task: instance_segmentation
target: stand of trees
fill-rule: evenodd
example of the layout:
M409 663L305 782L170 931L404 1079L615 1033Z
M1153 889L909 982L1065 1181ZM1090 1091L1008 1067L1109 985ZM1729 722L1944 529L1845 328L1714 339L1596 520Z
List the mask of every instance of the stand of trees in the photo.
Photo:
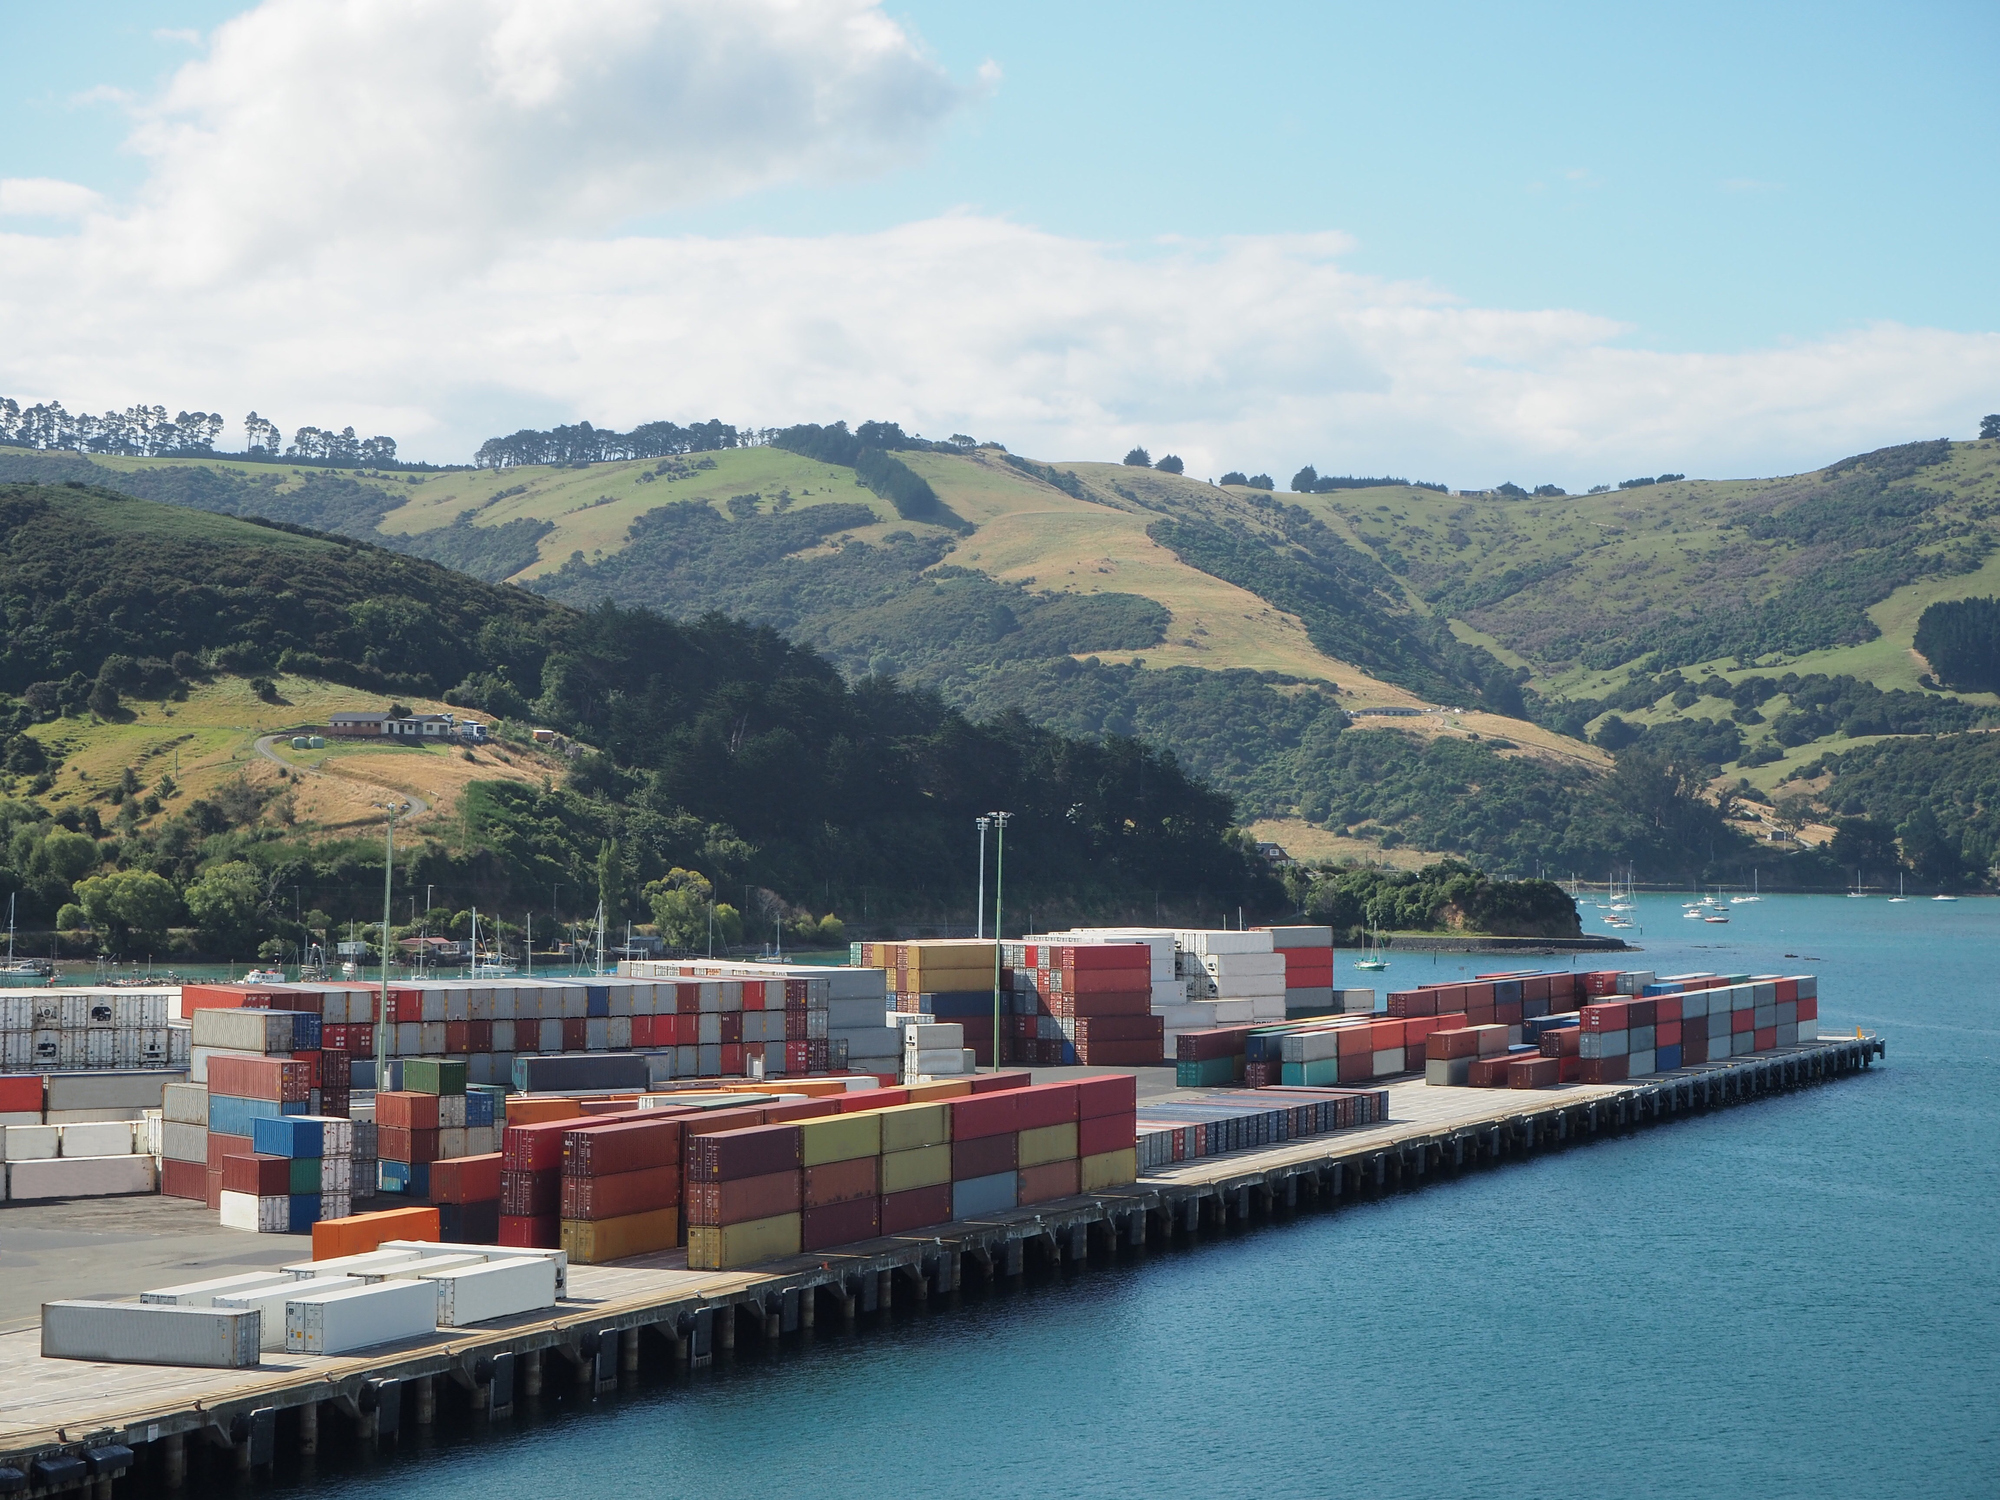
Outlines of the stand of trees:
M659 458L738 447L740 434L735 426L712 420L683 427L669 421L648 422L625 433L584 422L542 430L523 429L510 436L487 439L474 454L474 465L484 468L502 468L523 465L580 465L601 462Z

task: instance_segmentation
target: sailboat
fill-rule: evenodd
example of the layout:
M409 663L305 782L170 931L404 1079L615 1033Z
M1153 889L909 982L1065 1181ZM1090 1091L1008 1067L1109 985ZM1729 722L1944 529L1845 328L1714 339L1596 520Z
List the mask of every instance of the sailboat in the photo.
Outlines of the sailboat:
M1758 884L1758 872L1753 868L1753 892L1748 895L1739 895L1733 904L1740 905L1761 901Z
M1356 961L1355 968L1362 971L1373 972L1384 972L1390 967L1389 962L1383 957L1379 929L1374 925L1376 913L1370 912L1371 921L1367 956Z
M51 962L37 959L17 960L14 953L15 930L15 894L9 893L8 953L5 965L0 967L0 984L21 984L38 983L54 978L55 968Z
M1868 894L1860 888L1860 872L1858 868L1855 873L1855 887L1846 892L1848 899L1866 899Z
M1894 897L1889 898L1889 904L1906 903L1907 899L1904 889L1905 876L1899 871L1899 879L1898 894Z

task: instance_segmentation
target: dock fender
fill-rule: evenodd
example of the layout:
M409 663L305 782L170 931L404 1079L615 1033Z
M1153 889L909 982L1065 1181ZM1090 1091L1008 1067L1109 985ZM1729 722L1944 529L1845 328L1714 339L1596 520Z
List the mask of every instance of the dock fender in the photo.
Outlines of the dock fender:
M28 1476L19 1468L9 1465L0 1465L0 1495L9 1495L21 1493L28 1487Z
M58 1452L37 1456L29 1465L29 1478L34 1489L49 1490L70 1488L84 1483L88 1476L84 1459L67 1453Z
M373 1414L376 1418L376 1434L378 1438L392 1437L399 1433L403 1383L399 1378L384 1378L365 1380L357 1396L357 1403L364 1414Z
M86 1449L82 1456L93 1477L101 1480L115 1477L124 1473L132 1467L134 1454L131 1448L121 1444L107 1444L102 1446Z
M250 1463L254 1468L270 1463L275 1455L276 1408L265 1407L239 1413L231 1419L229 1430L230 1442L239 1448L247 1444L250 1451Z

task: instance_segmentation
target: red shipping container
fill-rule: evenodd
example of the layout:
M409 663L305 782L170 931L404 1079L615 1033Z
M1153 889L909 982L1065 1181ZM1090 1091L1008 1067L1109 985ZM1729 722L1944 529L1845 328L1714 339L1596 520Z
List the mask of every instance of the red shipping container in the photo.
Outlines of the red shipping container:
M1776 979L1774 983L1775 995L1775 1003L1781 1004L1796 1001L1798 997L1798 980L1794 977Z
M560 1020L562 1048L564 1052L580 1052L588 1050L588 1023L585 1017L567 1017Z
M796 1125L782 1124L750 1126L715 1134L690 1135L686 1138L684 1177L691 1193L694 1184L746 1179L781 1172L797 1173L802 1164L801 1132Z
M1007 1134L976 1137L965 1141L954 1140L951 1147L953 1181L964 1181L1018 1169L1018 1136L1011 1131Z
M768 1008L767 981L746 979L741 982L741 1010L746 1011L760 1011Z
M1580 1059L1579 1081L1587 1083L1606 1084L1628 1081L1629 1055L1620 1055L1615 1057Z
M1732 1034L1754 1031L1754 1010L1735 1010L1730 1013Z
M527 1124L505 1126L502 1135L503 1168L510 1171L557 1170L561 1166L563 1135L577 1123L573 1118Z
M1679 1019L1658 1021L1655 1028L1655 1047L1679 1045L1682 1041L1683 1025Z
M1809 997L1796 1000L1796 1017L1797 1021L1817 1020L1819 1016L1816 997Z
M745 1106L699 1113L693 1118L684 1120L684 1177L689 1175L687 1164L695 1140L700 1137L766 1124L766 1112L762 1106Z
M1559 1082L1560 1069L1558 1058L1538 1056L1511 1059L1507 1066L1506 1086L1516 1089L1530 1089L1554 1086Z
M682 1191L688 1225L729 1225L799 1211L802 1206L802 1173L797 1169L719 1181L683 1182Z
M1521 1024L1524 1018L1524 1006L1520 1001L1497 1003L1494 1008L1494 1023L1503 1025L1512 1026Z
M206 1188L205 1205L212 1210L219 1209L223 1178L223 1174L219 1167L205 1170Z
M871 1200L879 1196L879 1157L870 1156L805 1168L803 1172L802 1203L809 1209L865 1197Z
M908 1090L900 1087L888 1087L852 1090L835 1098L840 1113L852 1113L897 1106L908 1102Z
M1158 1065L1164 1061L1163 1039L1158 1036L1150 1039L1110 1040L1088 1039L1080 1035L1076 1044L1078 1060L1082 1064L1108 1066L1139 1066Z
M1474 1059L1470 1065L1469 1078L1470 1086L1495 1088L1506 1087L1508 1083L1508 1071L1512 1060L1510 1055L1502 1053Z
M329 1024L322 1027L321 1041L324 1049L346 1051L350 1050L350 1027L346 1024Z
M1447 1031L1434 1031L1426 1040L1426 1059L1431 1060L1448 1060L1456 1058L1477 1056L1479 1039L1476 1031L1467 1028Z
M1655 1019L1656 1025L1682 1021L1682 1000L1680 994L1654 997Z
M1059 966L1066 971L1139 969L1150 973L1151 948L1148 944L1126 943L1072 944L1050 945L1058 956Z
M1107 1016L1080 1016L1075 1018L1074 1033L1076 1041L1116 1041L1141 1040L1162 1041L1164 1033L1164 1017L1150 1014ZM1034 1024L1034 1017L1018 1016L1010 1019Z
M223 1159L223 1190L261 1196L284 1196L290 1193L290 1158L249 1154L240 1155L232 1154Z
M1583 1006L1580 1015L1582 1030L1593 1032L1612 1032L1626 1030L1630 1027L1628 1002L1607 1002Z
M649 1014L631 1017L631 1044L634 1049L645 1049L655 1046L654 1031L658 1018Z
M852 1200L804 1210L801 1219L801 1248L806 1251L816 1251L875 1238L880 1234L880 1201L873 1197Z
M463 1056L471 1051L469 1021L447 1021L446 1026L446 1037L445 1050L448 1055Z
M1018 1118L1017 1090L1006 1090L995 1093L970 1095L950 1100L952 1138L954 1142L1004 1135L1010 1137L1019 1129Z
M1775 1027L1755 1029L1753 1043L1754 1049L1759 1052L1774 1049L1777 1044L1777 1033Z
M161 1163L161 1191L163 1195L196 1201L206 1201L208 1172L205 1163L164 1159Z
M1577 1055L1563 1055L1556 1059L1558 1066L1558 1082L1567 1084L1582 1081L1582 1059Z
M253 1138L212 1132L207 1137L208 1148L206 1162L207 1169L218 1174L222 1171L225 1157L229 1155L253 1155L254 1151Z
M677 1164L595 1177L565 1177L561 1183L560 1210L563 1219L593 1221L672 1207L681 1202L681 1179Z
M442 1160L434 1162L430 1177L430 1199L432 1203L460 1205L496 1201L501 1198L502 1154L496 1152Z
M879 1230L881 1234L894 1234L950 1222L952 1207L952 1190L948 1183L886 1195L880 1201L880 1217Z
M1017 1131L1075 1122L1078 1117L1077 1087L1073 1082L1062 1082L1037 1085L1011 1092L1011 1097L1016 1101L1016 1118L1014 1127Z
M1579 1055L1581 1031L1576 1026L1544 1031L1539 1040L1542 1055L1559 1057Z
M554 1214L531 1217L503 1214L499 1218L498 1244L505 1247L557 1249L561 1247L560 1219Z
M562 1168L566 1176L607 1176L670 1165L679 1171L684 1140L684 1122L687 1111L645 1111L660 1118L631 1120L570 1130L564 1134Z
M1077 1153L1080 1158L1133 1147L1136 1139L1136 1117L1132 1111L1115 1115L1096 1116L1078 1122L1078 1138Z
M562 1179L558 1171L550 1170L523 1171L502 1169L500 1201L502 1214L524 1217L555 1217L560 1209L562 1194Z
M439 1126L438 1095L399 1091L395 1092L383 1091L376 1094L376 1116L379 1127L406 1130L436 1130Z
M352 1023L346 1027L346 1045L349 1052L354 1055L373 1056L375 1048L375 1028L373 1024Z
M441 1133L437 1130L407 1130L381 1125L378 1129L378 1158L413 1164L430 1164L438 1159Z
M1337 1034L1335 1039L1336 1055L1343 1060L1351 1056L1370 1056L1375 1049L1372 1044L1373 1032L1372 1023L1363 1022L1359 1024L1345 1025L1334 1028Z
M770 1124L787 1123L810 1118L818 1118L841 1113L838 1096L804 1098L788 1103L765 1106L765 1123Z
M1342 1052L1337 1059L1337 1076L1340 1083L1367 1082L1373 1078L1373 1052L1364 1049L1356 1052ZM1361 1031L1366 1028L1354 1028Z
M208 1067L208 1088L215 1094L277 1102L300 1102L308 1100L313 1083L309 1064L297 1058L281 1058L221 1053L210 1056Z
M1124 1074L1115 1074L1081 1079L1077 1084L1078 1116L1080 1120L1129 1114L1136 1108L1136 1077Z
M1044 1202L1077 1195L1080 1190L1080 1164L1075 1158L1022 1169L1018 1172L1017 1201L1021 1204Z
M1435 1015L1439 1001L1435 992L1419 990L1390 992L1386 1001L1386 1014L1395 1017Z
M1682 1044L1682 1067L1705 1064L1709 1059L1709 1039L1704 1028L1685 1028Z

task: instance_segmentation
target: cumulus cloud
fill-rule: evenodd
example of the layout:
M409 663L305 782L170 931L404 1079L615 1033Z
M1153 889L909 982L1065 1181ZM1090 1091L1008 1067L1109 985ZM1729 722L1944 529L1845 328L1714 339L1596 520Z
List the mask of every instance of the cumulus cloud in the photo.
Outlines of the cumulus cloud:
M73 233L0 235L0 392L102 409L145 400L395 433L409 455L462 461L483 437L529 423L721 418L746 425L881 417L932 434L968 431L1045 458L1114 458L1134 443L1182 454L1197 476L1243 469L1393 472L1467 485L1516 480L1580 485L1665 469L1715 476L1801 469L1871 445L1962 430L2000 387L2000 337L1881 325L1808 344L1736 354L1667 354L1630 347L1630 330L1580 311L1471 307L1434 287L1349 273L1343 235L1271 236L1135 245L1086 241L968 212L856 235L698 237L620 233L621 220L780 181L877 171L921 152L970 91L943 74L908 33L862 0L609 0L558 8L499 0L275 0L226 25L141 116L137 139L154 170L138 202L120 213L88 210Z
M82 185L50 178L0 178L0 216L70 219L78 218L98 207L102 200L96 192Z

